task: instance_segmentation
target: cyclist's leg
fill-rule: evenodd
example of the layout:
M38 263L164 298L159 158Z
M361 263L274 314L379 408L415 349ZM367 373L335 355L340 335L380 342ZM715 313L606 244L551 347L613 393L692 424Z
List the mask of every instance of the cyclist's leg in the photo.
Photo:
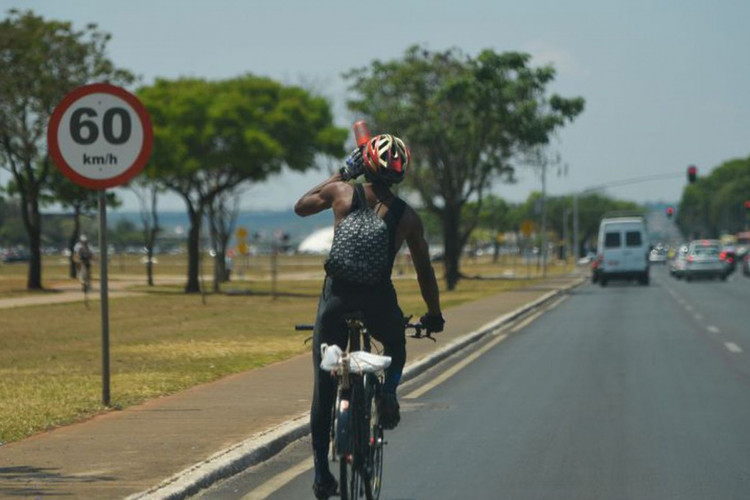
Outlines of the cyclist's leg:
M320 349L322 343L346 345L346 330L341 318L344 310L344 304L340 297L333 293L330 279L326 279L323 288L319 302L315 328L313 335L313 352L314 388L311 411L311 429L315 468L315 480L316 484L330 483L331 475L328 464L328 449L330 442L331 415L336 395L336 380L328 373L320 369L321 354Z
M403 313L398 304L395 290L391 284L380 289L361 305L365 315L365 321L371 335L384 345L384 354L391 357L392 361L385 374L385 381L382 392L395 394L398 385L402 374L406 359L406 344L405 329Z
M378 411L380 418L380 424L387 429L395 428L400 420L400 410L396 395L396 390L401 378L406 359L406 349L405 328L403 314L398 304L395 291L392 286L382 289L375 295L371 296L370 305L364 309L368 329L373 337L384 345L384 354L392 358L391 364L386 370L382 393L378 399Z

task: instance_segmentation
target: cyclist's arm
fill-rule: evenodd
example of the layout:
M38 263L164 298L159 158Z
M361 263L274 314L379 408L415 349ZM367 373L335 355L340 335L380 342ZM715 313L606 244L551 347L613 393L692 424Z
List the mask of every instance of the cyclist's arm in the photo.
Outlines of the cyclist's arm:
M300 198L295 205L294 209L296 214L303 217L315 214L335 206L351 199L352 187L342 179L341 174L337 172L330 177L325 181L311 189Z
M419 217L410 207L404 214L409 229L406 235L406 240L410 251L411 257L416 272L421 293L430 315L441 316L441 310L439 300L439 290L433 267L430 261L428 245L424 237L424 231L422 223Z

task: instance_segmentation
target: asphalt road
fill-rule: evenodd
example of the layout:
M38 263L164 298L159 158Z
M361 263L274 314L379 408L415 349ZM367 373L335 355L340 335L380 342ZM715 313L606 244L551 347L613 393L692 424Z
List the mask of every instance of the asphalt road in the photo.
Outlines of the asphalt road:
M439 369L400 389L403 417L399 428L388 434L383 499L597 499L750 499L750 280L736 272L728 281L684 282L669 277L664 266L653 267L651 286L613 282L605 288L590 284L574 290L569 297L526 326L501 338L487 339L487 351L451 377L423 393L418 384L439 382ZM196 497L215 500L264 498L281 499L311 498L310 443L304 439L267 463L233 477Z

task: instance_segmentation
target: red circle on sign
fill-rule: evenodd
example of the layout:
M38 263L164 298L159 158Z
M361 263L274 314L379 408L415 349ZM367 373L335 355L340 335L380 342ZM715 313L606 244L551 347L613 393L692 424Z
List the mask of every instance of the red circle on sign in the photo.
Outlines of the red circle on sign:
M66 95L52 113L47 131L47 136L49 152L54 162L62 173L72 181L80 186L100 190L125 184L138 174L145 166L150 156L153 145L153 130L148 112L139 100L131 93L120 87L105 83L96 83L78 87ZM58 130L64 113L76 102L81 98L94 93L110 94L120 98L129 104L138 117L143 129L143 142L139 153L131 166L117 176L104 179L95 179L84 176L72 168L62 154L58 141Z

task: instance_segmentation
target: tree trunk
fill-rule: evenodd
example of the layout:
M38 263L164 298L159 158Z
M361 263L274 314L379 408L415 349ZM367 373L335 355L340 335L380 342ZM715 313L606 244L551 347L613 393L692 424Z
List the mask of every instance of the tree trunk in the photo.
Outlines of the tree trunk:
M147 246L147 259L146 266L147 278L147 282L148 286L154 286L153 273L153 244Z
M226 281L226 277L225 254L223 253L221 248L217 248L216 253L214 257L214 270L213 291L216 293L220 292L220 284Z
M42 251L41 247L42 237L42 218L39 212L39 204L35 198L29 199L28 198L23 201L23 209L25 213L24 222L29 239L29 251L31 255L29 262L29 273L26 288L30 290L42 290Z
M446 207L442 213L444 240L444 264L446 284L448 290L453 290L458 282L460 277L459 263L460 259L461 246L459 230L459 217L458 212L450 207Z
M202 212L201 210L189 212L191 226L188 235L187 247L188 251L188 269L187 282L185 289L185 293L200 293L199 273L200 257L200 237Z

